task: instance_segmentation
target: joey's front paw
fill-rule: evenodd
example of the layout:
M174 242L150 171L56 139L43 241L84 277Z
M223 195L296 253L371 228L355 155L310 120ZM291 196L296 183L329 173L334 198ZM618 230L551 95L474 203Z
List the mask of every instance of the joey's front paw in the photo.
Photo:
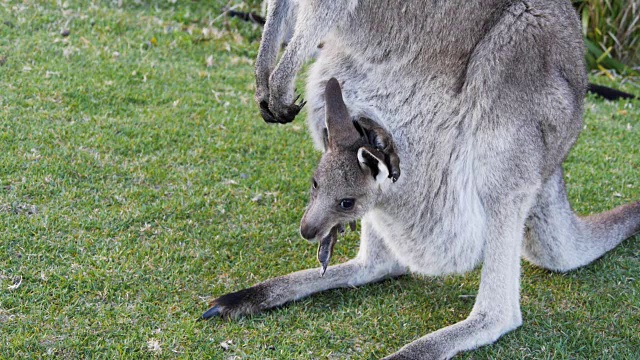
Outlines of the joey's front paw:
M282 124L292 122L306 103L302 98L298 95L291 104L284 104L274 99L270 101L263 99L259 101L261 115L266 122L271 123L278 123Z
M216 317L231 318L235 318L240 316L253 314L263 310L263 304L266 298L265 290L259 285L258 285L221 296L211 302L210 303L210 307L200 318L204 320Z

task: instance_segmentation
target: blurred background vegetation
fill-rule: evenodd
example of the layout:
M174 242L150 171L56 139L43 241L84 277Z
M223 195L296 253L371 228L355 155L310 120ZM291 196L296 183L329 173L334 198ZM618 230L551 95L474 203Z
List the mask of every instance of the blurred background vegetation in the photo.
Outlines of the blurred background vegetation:
M581 17L583 33L585 39L587 63L590 69L600 71L610 76L612 71L621 75L637 75L640 70L640 0L574 0L573 3Z

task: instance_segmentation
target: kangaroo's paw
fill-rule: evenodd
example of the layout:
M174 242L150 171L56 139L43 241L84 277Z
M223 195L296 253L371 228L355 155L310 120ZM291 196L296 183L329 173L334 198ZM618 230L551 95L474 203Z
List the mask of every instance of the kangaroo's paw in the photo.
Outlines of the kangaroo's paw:
M259 284L255 286L221 296L209 303L210 307L201 317L202 321L214 317L231 318L235 318L240 316L254 314L259 312L265 309L263 305L267 297L265 291Z
M267 123L278 123L283 124L292 122L306 103L303 98L302 100L299 94L290 105L282 104L277 104L271 103L265 100L261 100L259 103L260 107L260 111L263 118Z

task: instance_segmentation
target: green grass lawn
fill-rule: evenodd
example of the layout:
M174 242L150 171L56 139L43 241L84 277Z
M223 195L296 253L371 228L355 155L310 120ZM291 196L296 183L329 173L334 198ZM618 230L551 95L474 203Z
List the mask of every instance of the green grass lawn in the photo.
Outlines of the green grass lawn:
M219 16L223 3L200 1L120 1L93 0L41 1L0 0L0 358L158 358L265 359L371 359L380 357L429 332L465 318L472 307L479 280L479 270L464 276L437 278L406 277L360 288L330 291L257 316L231 321L196 322L211 298L295 270L316 266L315 246L300 239L297 228L306 203L310 174L318 159L301 118L286 126L268 126L262 121L253 99L253 62L257 52L260 28ZM551 273L523 263L522 290L523 326L492 345L460 357L472 359L640 359L640 239L636 236L586 268L566 274ZM599 212L640 198L640 101L605 102L591 97L587 100L585 130L565 166L571 201L579 213ZM357 253L357 234L351 233L336 246L333 263L344 261ZM614 85L639 94L637 82ZM612 86L608 79L592 79Z

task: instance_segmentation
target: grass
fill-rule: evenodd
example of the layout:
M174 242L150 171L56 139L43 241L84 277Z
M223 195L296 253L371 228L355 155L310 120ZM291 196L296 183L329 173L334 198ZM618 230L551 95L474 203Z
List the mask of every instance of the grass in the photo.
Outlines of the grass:
M62 2L0 0L0 175L0 358L200 358L223 359L376 359L427 333L465 318L473 304L467 296L477 293L479 271L463 276L425 279L411 276L361 288L326 292L265 314L233 321L196 322L210 298L280 274L315 266L315 246L300 239L296 229L306 202L310 174L318 158L300 120L288 126L264 125L253 102L253 60L256 55L260 28L218 17L222 3L198 1L123 2L70 0ZM566 274L551 273L523 263L522 290L523 327L503 337L494 345L460 357L471 359L637 359L640 355L640 241L635 237L586 268ZM585 130L565 165L573 207L582 213L598 212L640 198L640 102L606 102L590 97L586 106ZM357 252L357 236L352 233L337 245L334 262L344 261ZM627 81L621 89L638 93L638 85ZM611 85L610 79L593 79Z

